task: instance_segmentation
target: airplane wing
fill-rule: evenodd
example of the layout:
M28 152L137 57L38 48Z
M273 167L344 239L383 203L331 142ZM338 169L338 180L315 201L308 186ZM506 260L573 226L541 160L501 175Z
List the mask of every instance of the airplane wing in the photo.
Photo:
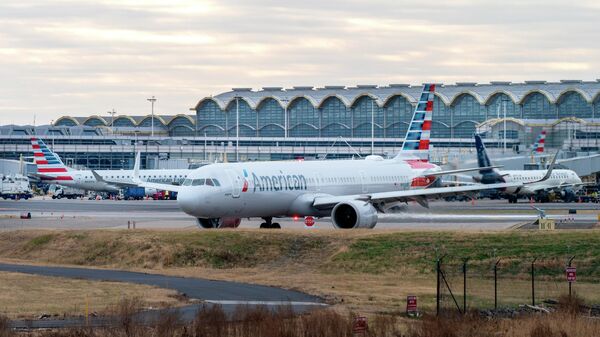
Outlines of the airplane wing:
M427 199L441 198L446 196L468 194L486 190L507 188L512 187L518 187L524 185L520 182L514 183L503 183L483 185L479 185L452 187L444 187L420 189L416 189L400 191L382 192L367 194L363 194L339 196L318 196L314 199L313 206L318 209L329 209L341 202L355 200L360 200L374 203L385 202L383 203L414 200L427 208Z
M449 175L453 175L461 173L477 171L489 169L499 168L504 167L501 165L497 165L499 166L478 167L474 168L470 168L451 170L443 171L428 173L424 174L424 176L438 176Z
M117 188L133 187L137 187L139 185L133 182L114 181L108 180L99 175L95 170L91 170L92 174L96 180L97 182L106 183L107 185L111 185Z
M133 186L143 187L146 188L166 191L173 192L179 192L182 188L182 186L178 185L164 184L142 181L139 177L140 161L141 153L137 152L135 161L134 165L133 176Z

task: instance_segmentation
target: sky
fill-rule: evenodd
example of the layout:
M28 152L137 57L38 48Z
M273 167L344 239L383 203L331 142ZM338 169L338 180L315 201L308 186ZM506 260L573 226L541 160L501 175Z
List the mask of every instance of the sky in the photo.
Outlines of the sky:
M46 124L64 115L87 116L94 114L109 117L108 111L115 110L117 114L141 115L150 114L149 96L156 96L155 114L193 113L190 109L202 98L229 90L234 87L307 86L407 83L418 84L429 81L443 83L574 79L593 80L600 78L600 3L596 0L561 1L547 0L492 1L474 0L439 1L389 0L342 1L336 0L256 0L252 1L156 0L41 1L3 0L0 4L0 124Z

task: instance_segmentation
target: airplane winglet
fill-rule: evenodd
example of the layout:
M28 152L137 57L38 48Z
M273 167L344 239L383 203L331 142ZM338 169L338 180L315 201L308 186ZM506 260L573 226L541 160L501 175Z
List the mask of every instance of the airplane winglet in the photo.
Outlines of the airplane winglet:
M95 170L91 170L92 173L97 182L105 182L104 178L98 174Z
M140 164L141 158L141 152L138 151L136 154L134 165L133 174L133 181L137 183L140 183L141 181L139 177Z
M553 170L558 156L560 152L561 151L557 151L557 152L554 156L550 164L546 173L540 180L534 181L528 184L534 183L537 183L545 181L549 179L551 175Z

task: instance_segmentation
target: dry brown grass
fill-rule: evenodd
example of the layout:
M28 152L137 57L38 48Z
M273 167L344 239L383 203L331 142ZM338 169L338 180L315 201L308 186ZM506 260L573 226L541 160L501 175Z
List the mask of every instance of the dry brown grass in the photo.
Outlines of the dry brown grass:
M434 262L428 260L433 253L431 243L438 242L459 247L457 253L480 254L479 250L488 251L497 239L504 240L501 244L515 250L513 254L527 253L535 249L539 251L554 250L553 254L561 254L570 240L564 239L564 233L508 233L504 232L466 233L404 230L310 231L305 232L291 231L226 230L212 231L182 230L169 231L153 230L128 231L116 230L77 231L20 231L0 233L0 260L38 264L75 265L99 268L113 268L223 280L230 280L291 288L322 296L340 308L372 314L377 312L392 313L404 311L406 295L418 295L421 309L433 309L435 302L435 276L431 271ZM501 279L499 283L500 305L505 306L530 302L530 282L521 269L519 276ZM469 306L491 307L493 303L493 283L489 269L485 276L473 274L469 281ZM539 279L537 283L538 304L544 298L557 298L567 290L562 271L558 269L559 279ZM574 288L590 302L600 302L600 284L579 280ZM571 237L593 239L598 237L598 231L578 231ZM462 278L455 276L455 293L462 295ZM372 245L360 251L350 247L359 241ZM597 249L587 241L586 251ZM540 267L551 266L540 261ZM404 236L415 239L401 241ZM512 255L526 260L527 256ZM563 263L556 259L552 265ZM513 237L520 242L513 244ZM540 244L532 246L537 240Z
M34 318L43 313L61 316L85 315L86 305L88 306L88 312L104 313L108 311L123 299L134 298L143 298L142 306L147 307L156 307L175 306L179 304L176 291L142 285L128 284L116 282L87 281L53 277L39 276L17 273L0 272L0 311L3 315L13 318Z

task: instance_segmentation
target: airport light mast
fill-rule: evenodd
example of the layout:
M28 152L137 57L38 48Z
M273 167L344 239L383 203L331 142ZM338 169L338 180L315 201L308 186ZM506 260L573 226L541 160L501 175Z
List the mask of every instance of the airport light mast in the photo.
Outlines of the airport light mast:
M236 103L236 162L239 162L239 116L239 96L237 96L235 97Z
M284 138L287 138L288 136L288 107L289 99L285 98L280 100L282 101L281 102L285 104L284 109Z
M374 155L374 123L375 119L374 114L374 99L372 99L371 102L371 155Z
M152 97L147 99L147 101L151 102L151 135L153 138L154 134L154 104L157 100L154 95Z
M114 117L116 113L115 109L113 107L112 111L108 111L108 114L112 115L111 116L111 133L115 134L114 133Z

